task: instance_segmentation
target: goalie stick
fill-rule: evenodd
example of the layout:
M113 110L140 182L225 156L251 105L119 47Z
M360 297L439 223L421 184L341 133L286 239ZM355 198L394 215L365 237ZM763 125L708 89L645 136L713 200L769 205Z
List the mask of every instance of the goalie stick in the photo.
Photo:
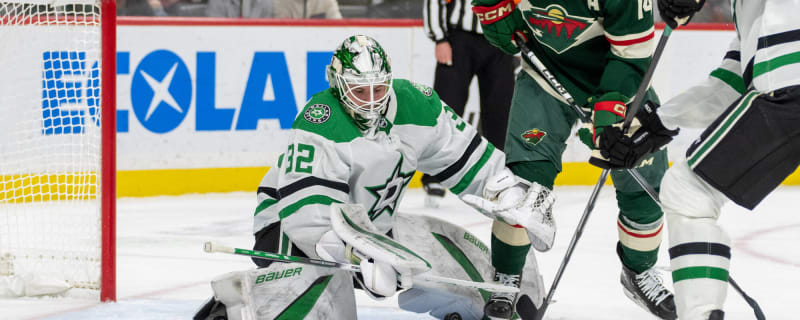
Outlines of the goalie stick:
M284 255L261 251L236 248L218 244L213 242L204 242L204 251L208 253L223 253L239 255L280 262L291 262L338 269L354 272L360 272L362 268L358 265L350 264L311 258ZM423 273L412 277L413 281L435 282L468 287L496 292L511 293L519 293L519 288L489 283L469 281L446 277L437 276Z
M593 209L596 199L610 172L608 169L604 169L594 188L587 205L581 218L562 262L538 314L536 319L542 319L565 268L574 250L576 244L582 233L589 215ZM668 38L673 30L668 26L666 26L654 52L651 63L642 80L629 110L623 124L623 132L627 130L643 100L658 61L665 47ZM535 55L526 47L524 42L519 42L517 46L525 57L566 101L584 123L590 121L588 117L576 103L569 93ZM758 320L765 320L763 312L757 302L743 291L729 275L729 283L743 298L753 310ZM661 206L657 191L634 169L627 169L629 173L657 204Z

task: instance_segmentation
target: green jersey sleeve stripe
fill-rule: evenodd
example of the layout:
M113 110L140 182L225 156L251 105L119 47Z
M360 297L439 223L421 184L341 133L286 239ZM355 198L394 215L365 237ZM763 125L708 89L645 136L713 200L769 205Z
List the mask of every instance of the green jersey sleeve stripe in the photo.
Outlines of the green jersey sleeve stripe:
M722 68L718 68L711 72L710 76L714 77L719 79L741 94L744 94L746 89L743 78L735 73Z
M441 172L433 176L439 181L444 181L450 178L463 168L466 164L471 156L479 146L482 140L480 135L477 132L466 149L459 159L454 163Z
M767 61L763 61L755 64L753 68L753 78L755 78L766 73L787 65L796 63L800 63L800 52L793 52L795 53L786 54L772 59Z
M728 271L724 269L715 267L701 266L697 266L695 267L690 267L678 269L672 272L673 283L676 283L683 280L696 279L714 279L727 282L728 280Z
M316 204L329 205L332 203L340 203L342 202L328 196L322 195L312 195L299 200L298 201L287 206L280 211L279 214L280 219L284 219L297 211L304 206L309 205Z
M257 207L255 211L254 216L257 215L261 212L278 202L278 200L274 199L266 199L260 203Z
M487 162L490 158L495 148L492 144L487 142L487 146L484 152L478 162L469 169L469 170L462 178L454 187L449 189L455 194L459 194L465 190L472 182L475 176L480 170Z

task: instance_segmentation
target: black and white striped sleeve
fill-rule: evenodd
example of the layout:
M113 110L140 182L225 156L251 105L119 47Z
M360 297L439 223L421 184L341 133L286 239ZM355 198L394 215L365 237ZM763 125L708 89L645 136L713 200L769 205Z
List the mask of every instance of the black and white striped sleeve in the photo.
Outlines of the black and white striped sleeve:
M443 0L425 0L423 8L423 19L425 31L429 38L437 43L447 40L447 34L446 11L447 13L446 2Z

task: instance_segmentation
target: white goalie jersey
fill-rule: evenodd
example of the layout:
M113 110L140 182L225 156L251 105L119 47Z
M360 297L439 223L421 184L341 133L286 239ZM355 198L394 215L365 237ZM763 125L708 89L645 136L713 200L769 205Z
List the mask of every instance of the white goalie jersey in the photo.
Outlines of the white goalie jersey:
M393 216L414 173L418 170L435 176L452 192L458 195L472 194L481 195L485 180L504 168L505 156L467 124L442 102L431 88L400 79L395 79L387 111L376 133L368 138L364 136L345 109L329 90L316 94L297 117L290 132L289 144L277 164L265 176L260 186L254 226L254 233L280 219L282 232L307 255L315 255L314 247L323 233L330 230L329 207L330 203L345 203L360 204L366 209L370 218L382 233L387 233L392 227ZM286 242L282 240L281 251L285 254Z
M737 32L720 66L711 72L710 76L702 83L693 87L665 103L659 110L659 114L667 126L673 127L677 125L696 128L703 128L707 126L730 105L749 90L753 89L760 92L768 92L786 87L800 84L800 20L796 16L800 9L800 1L790 0L740 1L732 1L733 16Z

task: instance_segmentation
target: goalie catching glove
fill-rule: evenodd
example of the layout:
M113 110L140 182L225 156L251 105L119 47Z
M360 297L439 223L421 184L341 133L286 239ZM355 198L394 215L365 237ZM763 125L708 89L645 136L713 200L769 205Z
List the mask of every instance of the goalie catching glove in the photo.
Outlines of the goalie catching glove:
M513 226L520 226L526 229L532 244L537 251L548 251L552 246L555 238L556 226L552 216L552 207L555 201L555 197L550 189L535 182L528 182L516 176L507 167L486 182L482 197L471 195L463 195L462 200L488 217L496 219Z
M518 53L519 51L514 42L514 37L523 37L527 38L529 31L521 13L516 7L520 0L472 0L472 10L480 21L484 36L490 43L504 52L511 55Z
M590 97L590 103L593 102L592 124L585 124L579 131L579 135L582 141L593 149L589 163L604 169L615 169L634 168L647 155L658 150L669 142L678 134L679 130L670 130L663 125L655 110L658 106L650 100L640 108L627 131L623 133L623 128L627 107L624 101L629 100L623 95L612 92L595 99Z

